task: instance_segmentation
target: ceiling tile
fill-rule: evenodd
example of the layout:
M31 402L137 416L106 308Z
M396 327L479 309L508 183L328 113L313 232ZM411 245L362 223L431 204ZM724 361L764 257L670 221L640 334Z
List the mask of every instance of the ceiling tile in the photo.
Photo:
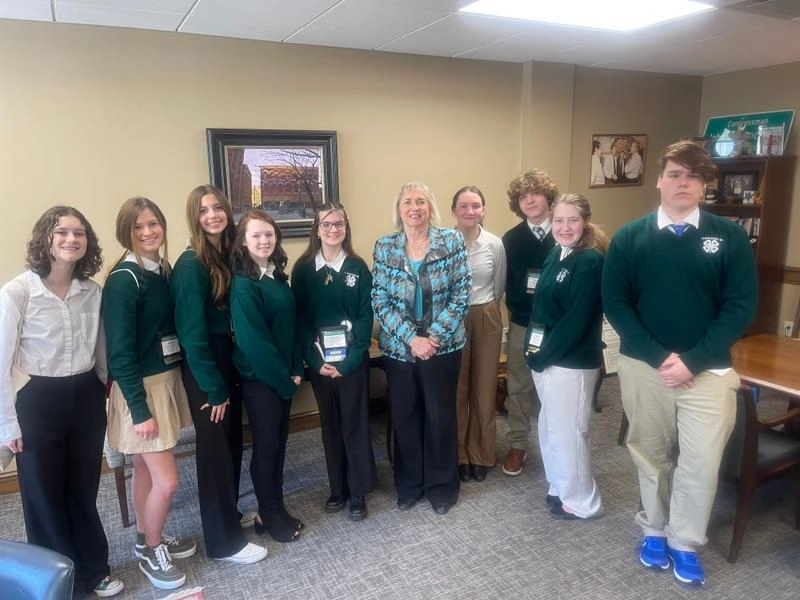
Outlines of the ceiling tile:
M395 2L377 2L373 0L349 0L340 4L328 13L308 25L287 40L296 43L368 49L389 43L407 33L446 17L448 12L414 7L400 6Z
M454 56L483 45L501 40L517 34L523 30L524 24L518 21L470 15L455 14L380 47L379 50L439 56Z
M42 21L50 21L52 18L49 0L3 0L0 4L0 18Z

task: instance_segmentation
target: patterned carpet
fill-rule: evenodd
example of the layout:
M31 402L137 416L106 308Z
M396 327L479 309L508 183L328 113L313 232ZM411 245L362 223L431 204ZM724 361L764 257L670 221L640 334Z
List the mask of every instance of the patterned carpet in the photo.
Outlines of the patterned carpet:
M731 483L722 483L709 532L709 543L702 552L708 582L701 591L683 588L668 572L652 572L640 567L636 553L641 534L632 519L639 503L634 471L626 448L615 445L621 413L617 378L609 377L601 390L602 413L595 414L592 431L595 473L605 501L606 516L590 522L563 522L552 519L544 503L546 489L534 434L526 468L518 478L508 478L495 466L484 483L463 484L459 502L447 516L436 515L425 501L406 512L396 511L391 472L386 456L384 420L374 419L374 434L381 486L368 497L369 519L359 523L347 522L344 513L328 515L321 508L329 492L318 430L292 434L289 441L286 478L287 503L293 513L304 520L307 526L298 542L283 545L249 531L248 539L268 545L270 557L254 566L234 566L205 558L202 548L193 459L180 459L181 482L168 523L168 533L194 538L201 546L197 556L178 562L188 575L187 587L204 586L206 600L270 599L279 600L365 599L386 600L560 599L579 600L600 599L699 598L762 599L797 598L800 593L800 535L792 528L793 483L780 481L758 490L739 561L733 566L726 561L737 491ZM113 572L124 579L127 588L120 598L136 599L165 598L170 592L154 589L138 570L133 554L134 530L121 527L111 475L102 478L99 502L110 545ZM24 541L24 529L18 495L0 496L0 538ZM256 506L246 468L240 509L247 510ZM506 419L498 418L498 458L505 455Z

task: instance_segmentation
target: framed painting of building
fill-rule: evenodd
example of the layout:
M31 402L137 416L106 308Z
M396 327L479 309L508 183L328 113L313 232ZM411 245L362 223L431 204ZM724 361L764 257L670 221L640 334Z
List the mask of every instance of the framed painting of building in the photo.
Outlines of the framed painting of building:
M276 221L285 237L304 237L309 234L316 210L324 203L339 204L336 131L206 129L211 183L221 189L231 201L234 217L236 221L245 211L255 208L266 210Z

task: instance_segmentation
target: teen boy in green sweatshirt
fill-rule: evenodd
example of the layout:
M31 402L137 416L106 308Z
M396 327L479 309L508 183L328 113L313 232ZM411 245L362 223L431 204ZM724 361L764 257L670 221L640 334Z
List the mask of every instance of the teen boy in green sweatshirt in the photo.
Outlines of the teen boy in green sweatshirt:
M717 168L703 148L694 142L680 141L668 147L660 159L658 185L662 198L658 211L626 225L615 234L604 267L602 291L605 314L621 336L621 355L618 367L623 405L630 422L627 445L638 470L643 510L635 517L644 534L639 560L645 567L667 569L672 562L675 577L685 584L702 585L706 579L695 548L703 544L716 489L720 459L734 424L739 377L731 367L730 347L744 332L754 316L757 303L757 280L754 257L745 232L736 224L698 209L706 183L712 179Z

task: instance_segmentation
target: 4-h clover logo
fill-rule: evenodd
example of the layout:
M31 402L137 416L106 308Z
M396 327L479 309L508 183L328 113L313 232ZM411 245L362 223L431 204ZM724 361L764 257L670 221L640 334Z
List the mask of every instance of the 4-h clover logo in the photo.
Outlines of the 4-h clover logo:
M719 249L720 243L718 239L705 239L702 244L702 248L706 253L715 254Z

